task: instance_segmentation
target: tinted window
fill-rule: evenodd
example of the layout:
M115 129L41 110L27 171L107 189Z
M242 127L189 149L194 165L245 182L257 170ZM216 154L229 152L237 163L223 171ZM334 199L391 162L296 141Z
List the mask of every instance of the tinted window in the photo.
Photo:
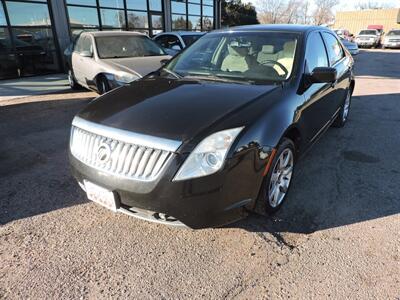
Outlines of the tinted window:
M323 32L323 35L326 43L328 55L330 63L330 65L332 65L338 61L342 58L343 58L344 54L343 50L340 44L340 43L335 36L329 33Z
M106 28L120 28L125 27L125 14L123 10L105 9L101 9L100 12L101 16L102 26Z
M145 10L146 12L147 8L147 1L145 0L128 0L126 1L127 5L127 8L130 9Z
M182 38L184 40L186 47L191 45L192 44L202 36L200 35L183 35Z
M317 67L327 67L328 65L328 61L324 44L323 43L321 35L317 32L314 32L309 35L307 42L306 55L306 59L307 63L308 73L312 72L313 69Z
M156 56L165 55L164 51L154 42L148 38L144 36L128 36L125 35L121 36L114 36L96 37L97 52L100 58L114 58L133 57Z
M0 25L6 25L6 20L2 4L0 1Z
M148 28L148 16L146 12L130 11L128 11L128 23L129 29L142 28Z
M80 26L87 27L87 26L94 27L99 25L97 10L96 8L79 7L69 6L68 8L68 12L70 23L71 26L82 27Z
M101 7L119 8L123 9L124 7L124 1L122 0L99 0L99 3Z
M18 2L13 2L7 1L6 4L7 7L11 25L24 26L30 26L51 25L51 23L47 4L32 3Z
M149 9L153 11L162 11L162 1L160 0L149 0Z
M178 46L182 49L181 43L177 37L173 35L165 35L158 37L156 40L159 45L164 48L171 48L174 46Z

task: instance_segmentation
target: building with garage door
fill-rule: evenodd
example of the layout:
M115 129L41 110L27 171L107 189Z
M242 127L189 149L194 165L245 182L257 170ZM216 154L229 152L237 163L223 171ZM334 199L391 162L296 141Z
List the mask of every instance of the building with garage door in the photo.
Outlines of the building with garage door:
M152 36L160 32L177 30L208 31L220 27L220 0L22 0L0 0L0 79L38 75L63 71L63 52L74 37L82 31L113 30L122 30L139 31Z

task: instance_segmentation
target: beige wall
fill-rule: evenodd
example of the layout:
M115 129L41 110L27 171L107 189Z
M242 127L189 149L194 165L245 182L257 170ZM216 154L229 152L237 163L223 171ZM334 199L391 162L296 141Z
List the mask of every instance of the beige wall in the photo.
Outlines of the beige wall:
M379 10L369 10L355 11L337 12L335 19L334 29L348 29L352 33L356 35L363 29L366 29L368 25L384 25L384 32L389 32L387 31L395 28L400 29L400 24L397 24L397 17L400 9L381 9Z

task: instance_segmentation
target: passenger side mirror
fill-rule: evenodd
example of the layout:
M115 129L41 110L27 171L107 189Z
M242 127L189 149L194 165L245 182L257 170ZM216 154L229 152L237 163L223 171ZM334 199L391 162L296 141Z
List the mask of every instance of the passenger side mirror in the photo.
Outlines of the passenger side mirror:
M328 83L335 82L337 79L337 72L335 68L329 67L317 67L313 69L313 71L308 75L310 83Z
M91 57L94 55L89 51L83 51L79 53L81 54L80 55L83 57Z

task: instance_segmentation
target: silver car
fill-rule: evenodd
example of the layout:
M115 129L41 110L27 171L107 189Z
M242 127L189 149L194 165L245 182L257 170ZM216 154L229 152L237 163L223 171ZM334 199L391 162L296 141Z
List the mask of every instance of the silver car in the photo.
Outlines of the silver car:
M74 89L80 86L93 90L101 94L119 86L125 85L146 75L160 68L170 58L160 46L145 35L137 32L130 32L103 31L99 32L82 32L70 48L66 50L65 55L67 56L68 68L68 75L70 86Z
M383 42L383 48L400 48L400 29L396 30L390 30L385 36Z

